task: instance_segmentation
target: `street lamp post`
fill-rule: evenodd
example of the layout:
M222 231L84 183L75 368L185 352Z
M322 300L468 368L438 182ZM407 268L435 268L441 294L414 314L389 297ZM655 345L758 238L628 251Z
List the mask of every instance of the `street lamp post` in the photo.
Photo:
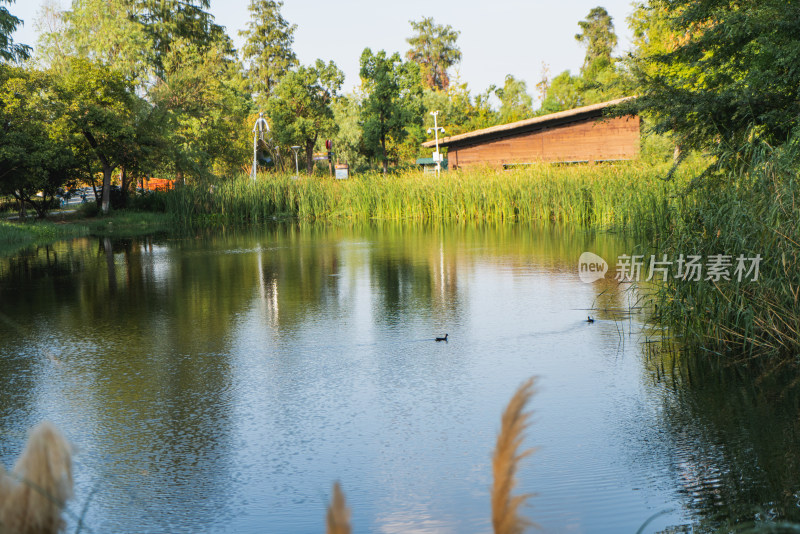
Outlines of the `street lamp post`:
M294 152L296 165L296 177L300 176L299 175L298 153L298 152L301 147L299 146L291 146L291 148Z
M259 112L259 117L256 121L253 128L254 138L253 144L254 152L252 170L252 178L254 182L256 180L257 162L257 142L260 140L264 140L264 133L270 131L267 121L263 117L263 112Z
M438 127L437 118L439 111L437 110L429 113L434 116L434 128L432 129L429 128L427 131L428 134L434 133L435 137L435 141L436 149L433 154L433 158L436 164L437 179L440 175L442 157L439 151L438 133L440 132L444 134L446 130L442 127Z

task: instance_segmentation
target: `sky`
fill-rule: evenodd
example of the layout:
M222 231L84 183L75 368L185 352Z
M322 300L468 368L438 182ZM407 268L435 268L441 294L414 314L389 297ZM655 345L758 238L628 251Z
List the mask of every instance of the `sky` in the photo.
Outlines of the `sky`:
M631 0L494 0L486 1L464 0L405 0L389 2L358 0L285 0L282 13L286 20L297 25L294 49L302 64L311 64L317 59L333 60L346 76L343 91L348 92L358 85L359 59L364 48L405 54L409 47L406 39L414 33L408 21L432 16L437 24L449 25L460 32L457 42L462 52L462 62L450 72L467 84L473 94L481 92L493 84L501 87L507 74L526 81L529 94L535 97L535 85L542 79L542 63L548 65L551 77L567 69L575 73L580 69L585 51L573 36L580 31L577 23L599 4L605 7L612 17L619 40L616 54L622 54L630 49L631 35L625 20L633 10ZM211 0L211 12L232 38L238 49L244 40L237 33L244 28L249 18L248 0ZM13 35L14 41L36 46L35 18L45 0L17 0L7 8L26 23ZM56 0L65 9L71 4L69 0Z

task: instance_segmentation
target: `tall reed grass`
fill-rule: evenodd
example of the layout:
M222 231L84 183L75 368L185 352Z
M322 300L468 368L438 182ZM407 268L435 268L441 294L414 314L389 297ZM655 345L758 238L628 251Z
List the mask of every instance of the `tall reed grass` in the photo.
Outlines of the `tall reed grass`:
M198 225L256 223L284 217L295 217L308 220L368 220L373 219L419 221L499 221L552 222L623 229L650 230L667 226L671 203L675 202L675 184L661 179L667 168L636 162L615 165L560 167L544 164L508 171L489 170L443 173L440 178L415 171L393 175L367 174L344 180L317 177L261 176L256 183L243 175L213 187L201 186L180 188L166 196L167 211L181 224Z
M655 300L660 320L671 326L683 339L685 347L695 351L705 351L727 356L730 361L741 360L780 364L795 363L800 352L800 137L796 137L779 149L753 143L743 165L728 165L725 171L710 177L684 197L694 199L693 205L682 206L673 218L673 229L663 244L663 250L674 257L680 254L710 255L723 254L736 258L741 254L748 258L761 255L758 281L751 278L690 281L672 278L658 290Z

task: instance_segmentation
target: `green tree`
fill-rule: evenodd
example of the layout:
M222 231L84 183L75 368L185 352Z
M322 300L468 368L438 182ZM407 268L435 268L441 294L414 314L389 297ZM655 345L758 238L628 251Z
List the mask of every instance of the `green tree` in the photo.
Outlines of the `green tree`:
M225 41L202 50L190 41L180 39L173 42L161 61L165 74L150 91L149 97L153 104L164 110L168 124L166 134L170 154L163 168L180 179L191 178L204 179L217 175L231 174L248 161L248 146L236 141L249 135L241 126L248 115L250 103L245 90L245 84L237 64L230 56Z
M351 169L365 167L368 162L364 154L363 133L361 122L361 110L363 95L358 92L338 97L332 104L334 119L339 129L334 138L334 150L337 160L349 164Z
M418 64L411 62L403 62L398 52L388 57L383 49L375 54L367 47L362 53L360 63L360 75L366 96L362 108L363 139L366 153L381 160L384 174L388 172L389 151L386 146L399 146L414 127L421 131L422 119L422 90Z
M583 105L584 99L582 94L583 84L582 78L573 75L567 70L552 79L547 90L546 96L542 103L538 114L542 115L575 108Z
M271 94L280 78L288 71L299 64L292 47L296 25L290 25L279 12L284 2L280 0L251 0L249 5L250 19L247 24L247 29L238 33L247 39L242 48L242 56L249 68L247 75L251 85L251 90L260 95L262 102Z
M589 13L586 19L578 22L582 32L575 35L575 39L586 47L586 53L581 72L584 76L593 77L592 73L607 68L613 64L612 53L617 44L617 36L615 32L612 18L604 7L595 7Z
M161 77L165 75L164 59L168 58L174 43L179 42L183 48L187 41L203 53L214 47L224 46L226 54L234 54L232 43L222 27L214 22L214 17L208 11L211 0L120 0L130 5L129 12L131 18L141 24L152 45L151 61L157 76Z
M4 126L0 131L0 194L15 196L22 206L26 204L34 208L40 217L45 216L55 195L61 187L73 180L76 176L74 169L77 163L70 145L71 137L64 127L64 106L52 89L52 83L44 73L30 69L24 69L0 64L0 122ZM36 195L37 191L43 194L40 200Z
M450 26L436 25L432 17L424 17L420 22L409 21L416 35L406 40L413 47L406 54L406 58L419 64L422 80L426 87L440 90L448 88L450 81L447 70L461 60L462 54L456 43L459 33Z
M7 8L1 5L1 4L6 3L10 5L15 0L0 0L0 59L4 61L19 61L27 59L30 55L31 47L23 44L14 43L12 36L18 25L24 22L20 19L12 15Z
M796 37L800 34L800 4L781 0L764 0L744 4L728 0L698 3L687 0L651 0L643 6L650 15L658 17L656 25L639 29L675 36L662 50L644 48L634 63L640 96L619 112L649 112L656 133L673 131L681 148L707 150L720 155L739 155L750 140L759 139L773 145L784 143L792 132L800 126L800 99L796 96L800 83L800 48Z
M137 143L138 120L143 118L142 107L146 105L134 92L133 87L120 74L101 64L82 58L71 58L63 71L58 73L59 79L57 83L63 101L68 102L65 114L69 122L71 130L82 135L99 163L103 174L101 208L104 214L109 211L111 176L114 170L126 162L126 155L132 151L131 145Z
M320 136L333 136L337 130L331 105L344 80L344 74L332 61L327 64L318 58L314 66L301 66L285 75L275 88L274 97L268 102L267 113L271 120L274 133L280 143L286 145L298 145L304 148L307 171L309 175L313 173L313 150Z
M503 88L498 88L495 92L501 103L499 114L500 123L507 123L529 118L533 116L532 103L532 98L527 92L527 83L523 80L517 80L509 73L505 78L505 82Z

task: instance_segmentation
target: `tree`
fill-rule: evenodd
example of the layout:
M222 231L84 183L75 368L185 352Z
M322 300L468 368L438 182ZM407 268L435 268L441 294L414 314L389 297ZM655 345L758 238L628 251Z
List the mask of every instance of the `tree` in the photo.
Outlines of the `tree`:
M280 0L251 0L249 5L250 17L246 30L238 32L246 40L242 50L242 57L249 67L248 76L252 91L259 94L263 102L270 95L283 74L299 64L292 47L296 25L291 25L282 17L280 10L284 2Z
M76 162L70 144L70 134L63 129L63 104L52 91L50 79L42 72L0 64L0 166L0 194L14 196L20 203L23 214L25 203L34 208L40 218L45 216L59 188L74 179ZM41 201L36 196L37 191L42 193Z
M21 61L27 59L30 55L31 47L23 44L15 43L11 36L14 32L19 24L24 22L22 20L12 15L6 7L0 5L0 60L11 62L12 61ZM0 0L0 4L4 3L11 4L15 0Z
M589 13L586 19L578 22L582 32L575 35L575 39L586 47L586 53L581 73L585 76L608 67L612 64L612 53L617 44L617 37L615 33L612 18L604 7L595 7Z
M333 135L337 130L331 105L344 80L344 74L332 61L326 64L318 58L314 66L301 66L287 73L276 86L274 96L268 103L267 114L271 120L275 134L279 142L285 145L298 145L304 148L306 159L306 166L309 176L313 171L313 152L315 144L321 135Z
M532 98L527 92L527 86L525 80L517 80L509 73L505 78L504 87L496 89L496 95L500 99L501 105L499 113L501 123L508 123L529 118L533 115L532 104Z
M223 42L204 50L187 40L175 40L162 60L164 75L151 90L149 96L153 104L165 111L168 122L166 134L169 151L163 169L183 178L189 176L200 179L222 174L231 174L248 160L249 148L235 141L249 135L241 127L248 114L250 105L245 89L245 83L236 63L227 52L227 44Z
M389 58L383 50L375 54L367 47L362 53L360 61L360 75L366 96L362 108L363 138L367 153L381 160L384 174L388 173L388 161L387 142L398 144L407 136L409 127L422 125L422 87L420 81L419 68L416 63L402 61L399 54L395 53Z
M210 0L116 0L131 4L130 17L141 24L151 43L152 49L151 61L157 77L165 76L165 67L163 63L175 42L190 43L203 53L213 47L223 45L227 54L233 55L234 51L232 43L224 28L214 22L214 17L207 11L210 5Z
M83 136L100 164L103 175L101 208L103 213L108 213L110 200L110 184L112 172L118 167L126 162L126 156L137 142L137 120L143 116L142 107L146 105L134 92L132 86L120 74L101 64L82 58L71 58L63 72L59 72L57 84L62 99L67 103L66 115L72 130Z
M416 34L406 41L413 47L406 54L406 58L419 64L423 82L426 87L434 89L447 89L450 82L447 72L448 68L456 64L461 60L462 54L456 43L459 31L453 30L451 26L436 25L432 17L425 17L420 22L409 21Z
M582 78L572 75L568 69L552 79L549 86L545 97L540 107L539 114L542 115L575 108L583 105L584 99L582 94L583 84Z
M620 113L650 112L656 133L674 132L681 148L708 150L718 155L739 155L748 142L757 139L776 145L784 143L792 131L800 126L800 101L797 97L797 89L800 85L800 49L797 45L797 37L800 33L800 4L781 0L764 0L746 3L724 0L697 3L686 0L651 0L642 7L658 20L651 28L639 27L639 32L653 30L653 35L666 35L670 42L660 48L644 49L633 65L640 88L639 98L620 109Z

